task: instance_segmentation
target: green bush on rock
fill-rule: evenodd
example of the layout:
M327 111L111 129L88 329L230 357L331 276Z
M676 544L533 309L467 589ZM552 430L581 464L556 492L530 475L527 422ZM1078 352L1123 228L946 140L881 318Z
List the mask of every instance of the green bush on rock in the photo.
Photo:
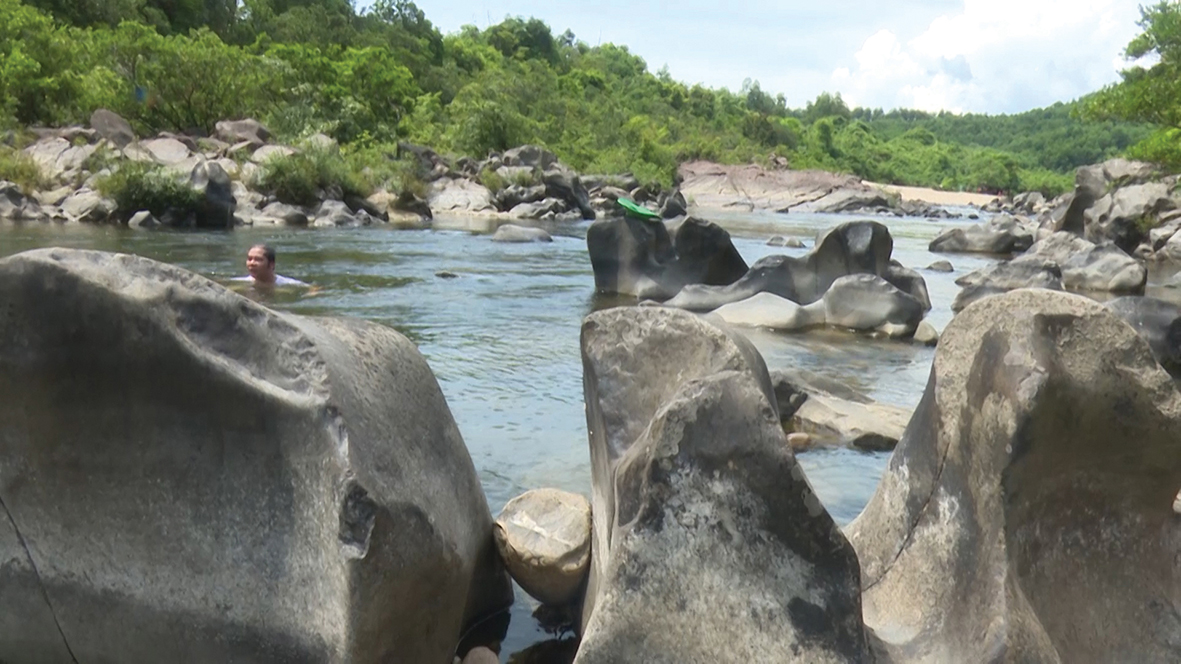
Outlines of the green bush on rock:
M309 206L331 196L358 196L363 198L372 193L373 185L360 171L358 167L335 149L311 148L294 154L273 156L262 165L255 184L260 191L274 196L284 203Z
M7 180L15 183L26 193L45 188L49 185L49 181L33 159L19 150L4 147L0 147L0 180Z
M202 196L188 182L156 165L142 162L127 162L115 172L99 179L97 184L100 194L115 201L120 216L126 219L138 211L147 210L159 218L169 211L186 213L198 211Z

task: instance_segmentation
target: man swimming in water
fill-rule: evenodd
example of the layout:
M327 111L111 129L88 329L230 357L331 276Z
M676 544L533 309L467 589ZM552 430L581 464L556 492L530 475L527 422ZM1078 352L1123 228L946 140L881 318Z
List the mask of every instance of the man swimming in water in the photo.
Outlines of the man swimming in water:
M265 244L259 244L251 247L248 252L246 264L249 275L235 278L234 281L248 281L261 286L289 286L310 287L307 283L280 275L276 273L276 253L273 248Z

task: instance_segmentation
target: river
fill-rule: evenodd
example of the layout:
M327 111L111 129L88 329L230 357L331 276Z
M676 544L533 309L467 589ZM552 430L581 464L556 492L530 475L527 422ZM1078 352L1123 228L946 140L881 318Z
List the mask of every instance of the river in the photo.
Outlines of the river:
M242 229L229 233L189 232L138 232L109 227L0 226L0 257L36 247L62 246L132 253L179 265L222 282L243 273L246 250L256 242L268 242L278 250L278 272L315 284L321 289L311 297L282 292L267 303L274 308L304 314L360 317L396 328L416 342L434 370L472 456L494 516L508 499L530 488L552 486L589 495L590 473L583 403L579 333L583 316L609 303L593 294L593 277L585 243L586 224L557 227L554 243L500 244L472 231L488 221L442 218L431 231L403 231L381 228L310 230L279 228ZM927 380L935 350L906 342L874 340L842 333L779 334L750 330L749 335L771 369L793 366L811 369L863 390L884 403L915 407ZM928 241L950 225L969 222L886 218L895 242L894 258L924 274L934 306L927 319L940 331L951 318L950 304L958 291L953 280L994 260L978 256L929 254ZM856 516L872 494L889 454L835 450L804 453L799 458L818 494L841 525ZM804 254L764 244L771 235L799 236L810 247L817 232L847 220L850 216L726 213L708 216L731 232L736 246L749 263L772 253ZM501 661L527 662L514 654L554 636L545 633L531 614L535 603L519 590ZM920 269L943 257L953 262L955 273L936 273Z

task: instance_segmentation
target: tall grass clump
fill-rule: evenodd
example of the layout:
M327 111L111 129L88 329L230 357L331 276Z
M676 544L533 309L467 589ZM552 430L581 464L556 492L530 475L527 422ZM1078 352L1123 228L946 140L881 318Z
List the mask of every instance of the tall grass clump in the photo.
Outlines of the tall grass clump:
M269 159L262 165L255 184L259 191L274 196L284 203L307 206L314 205L335 192L343 196L355 195L364 198L371 194L374 186L371 178L367 178L355 161L347 159L335 148L310 148L303 151L287 155L277 155Z
M120 216L126 218L139 211L146 210L159 217L170 210L184 212L197 210L201 202L201 194L178 175L168 172L158 165L142 162L127 162L115 172L98 180L97 187L102 195L115 201Z
M47 188L52 184L32 158L23 152L12 148L0 147L0 180L7 180L15 183L26 193Z

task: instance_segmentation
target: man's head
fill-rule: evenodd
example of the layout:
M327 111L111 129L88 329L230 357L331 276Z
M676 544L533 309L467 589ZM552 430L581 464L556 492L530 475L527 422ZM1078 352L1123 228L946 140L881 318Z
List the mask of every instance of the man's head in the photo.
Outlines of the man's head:
M249 248L246 265L250 275L256 282L265 283L275 283L275 270L276 254L273 248L265 244L259 244Z

